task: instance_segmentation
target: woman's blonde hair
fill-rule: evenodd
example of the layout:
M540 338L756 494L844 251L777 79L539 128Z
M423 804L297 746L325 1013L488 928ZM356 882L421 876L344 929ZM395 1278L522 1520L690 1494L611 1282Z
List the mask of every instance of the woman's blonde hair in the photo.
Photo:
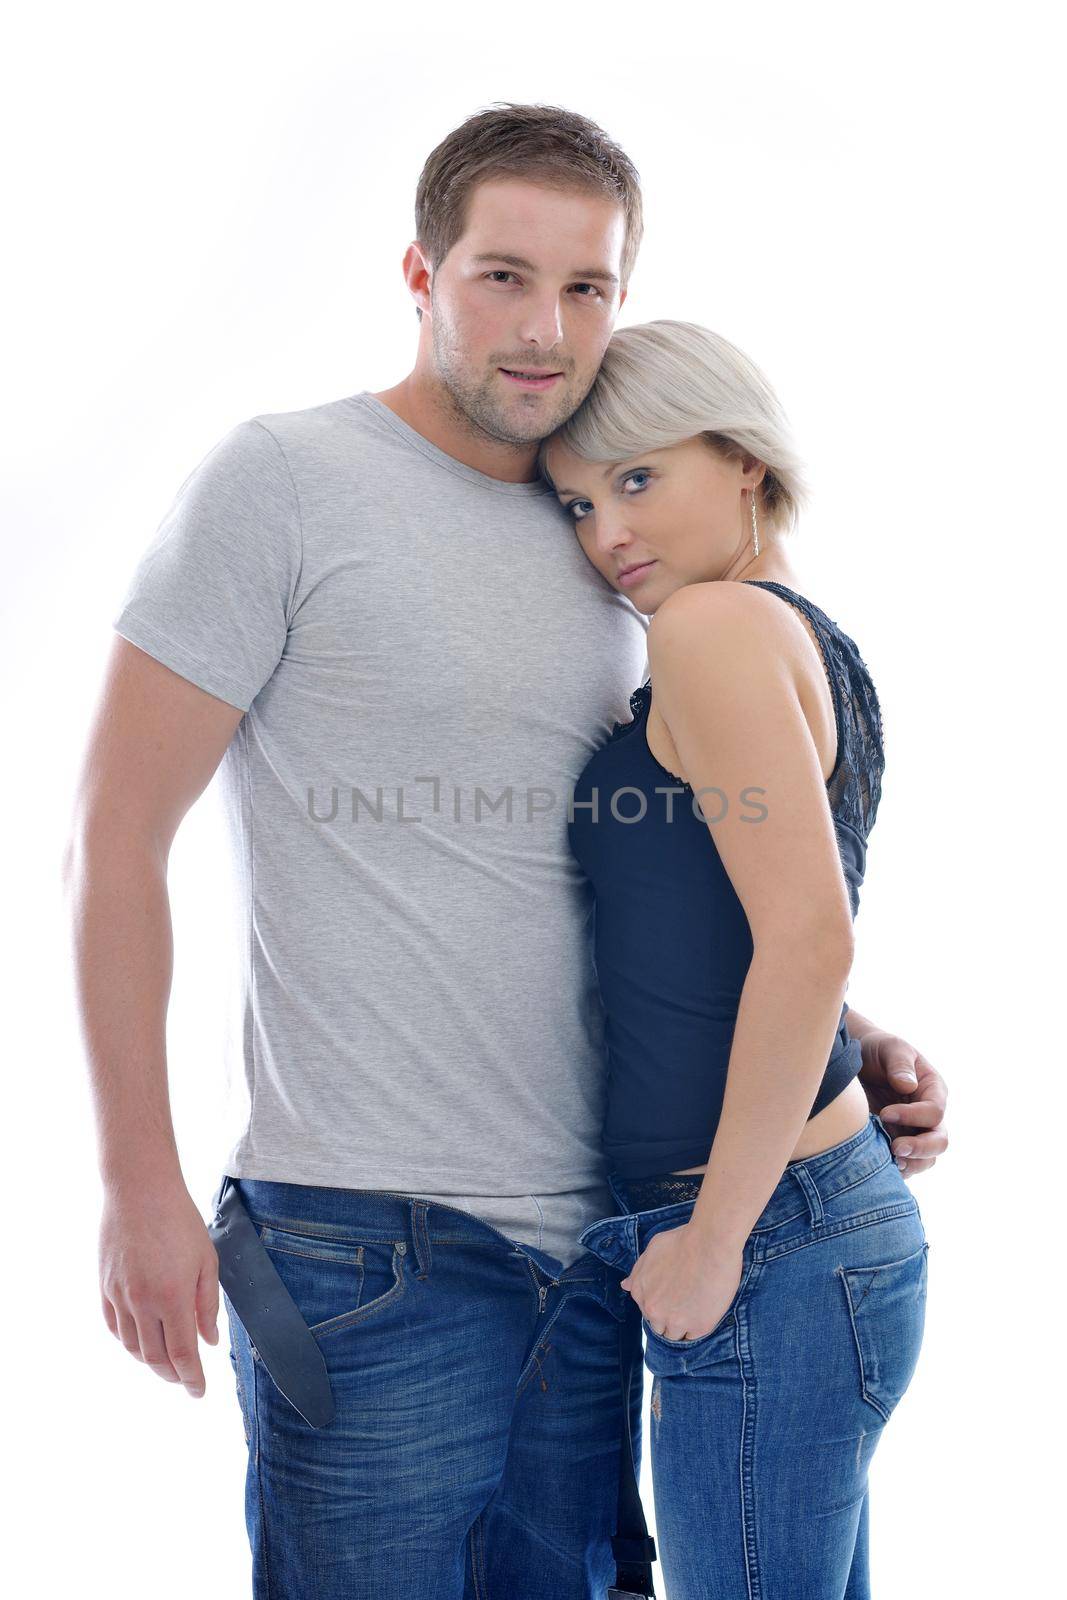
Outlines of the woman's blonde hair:
M545 460L548 444L557 439L584 460L602 462L626 460L644 451L669 447L702 434L718 452L731 458L748 453L767 467L761 490L764 510L775 531L792 530L808 495L785 413L763 373L743 352L719 335L695 323L664 319L617 329L609 341L595 382L576 412L540 445L536 464L543 477L552 484Z

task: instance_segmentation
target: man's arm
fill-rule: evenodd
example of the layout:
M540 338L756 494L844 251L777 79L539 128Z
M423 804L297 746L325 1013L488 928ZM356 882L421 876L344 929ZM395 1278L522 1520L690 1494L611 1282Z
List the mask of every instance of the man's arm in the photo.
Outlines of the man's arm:
M193 1396L205 1392L196 1334L217 1343L218 1255L184 1182L174 1136L167 1082L166 1015L172 977L172 934L166 874L169 851L181 820L210 781L244 712L196 686L120 636L116 635L85 751L61 870L69 910L77 1007L92 1086L104 1204L100 1240L100 1284L105 1321L127 1350L169 1381L183 1382Z
M903 1039L879 1027L851 1007L844 1016L848 1033L860 1041L863 1059L860 1075L870 1106L888 1124L897 1126L900 1131L892 1142L893 1153L903 1174L910 1177L929 1168L948 1147L948 1134L943 1124L947 1100L947 1083L923 1055Z

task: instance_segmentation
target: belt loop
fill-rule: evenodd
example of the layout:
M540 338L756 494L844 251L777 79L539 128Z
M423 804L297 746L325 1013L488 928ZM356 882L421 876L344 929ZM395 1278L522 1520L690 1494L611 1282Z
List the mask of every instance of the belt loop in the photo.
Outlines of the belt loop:
M642 1250L638 1217L638 1213L630 1212L622 1230L629 1257L629 1268L633 1271L633 1266Z
M808 1208L812 1227L819 1227L824 1219L823 1205L816 1184L801 1161L789 1168L803 1193Z
M415 1275L424 1280L428 1275L431 1262L431 1249L426 1217L429 1202L418 1199L411 1199L411 1218L412 1240L419 1268Z

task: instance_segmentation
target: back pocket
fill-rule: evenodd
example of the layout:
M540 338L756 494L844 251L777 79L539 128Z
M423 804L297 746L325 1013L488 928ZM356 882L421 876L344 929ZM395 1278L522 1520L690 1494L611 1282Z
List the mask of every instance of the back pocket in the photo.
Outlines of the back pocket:
M916 1367L921 1346L925 1319L928 1243L924 1243L916 1252L897 1261L866 1267L837 1267L846 1297L857 1351L862 1398L887 1420L907 1388Z

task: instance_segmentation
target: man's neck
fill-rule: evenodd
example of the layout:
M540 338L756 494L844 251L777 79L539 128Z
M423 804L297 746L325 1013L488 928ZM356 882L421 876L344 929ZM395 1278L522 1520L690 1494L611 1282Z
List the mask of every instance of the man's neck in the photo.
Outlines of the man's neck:
M374 393L375 397L422 436L459 462L487 475L509 483L534 482L538 475L535 468L538 444L516 446L493 440L442 404L436 393L413 373L392 388Z

